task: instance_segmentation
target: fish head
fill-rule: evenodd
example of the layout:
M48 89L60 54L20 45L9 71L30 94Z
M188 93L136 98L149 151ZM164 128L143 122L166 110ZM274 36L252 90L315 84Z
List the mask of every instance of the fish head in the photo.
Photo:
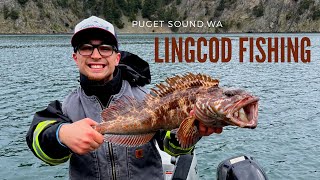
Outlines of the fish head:
M259 98L250 94L244 90L240 89L230 88L223 88L215 87L208 90L209 96L206 98L203 97L198 100L197 99L195 111L196 117L200 119L204 124L208 126L219 127L229 125L233 125L246 128L254 128L257 126L258 112L258 104Z

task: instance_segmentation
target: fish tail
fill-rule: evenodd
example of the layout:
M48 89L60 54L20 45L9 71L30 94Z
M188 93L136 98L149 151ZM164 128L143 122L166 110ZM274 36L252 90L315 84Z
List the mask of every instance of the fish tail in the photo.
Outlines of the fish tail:
M101 134L104 134L104 130L102 125L101 127L101 124L97 124L99 125L92 126L92 128Z
M182 123L181 123L176 135L179 142L182 148L188 148L192 146L200 139L200 135L198 130L196 126L195 125L195 119L196 119L194 115L193 115L184 119Z
M139 134L127 134L125 129L123 129L119 123L113 124L113 123L117 121L106 121L108 122L103 122L93 127L96 131L104 135L104 140L111 143L128 147L133 147L142 145L147 143L152 139L155 134L155 132L147 132L140 134L139 133L139 132L134 132L137 133ZM129 133L135 133L131 132ZM120 133L122 132L123 134Z

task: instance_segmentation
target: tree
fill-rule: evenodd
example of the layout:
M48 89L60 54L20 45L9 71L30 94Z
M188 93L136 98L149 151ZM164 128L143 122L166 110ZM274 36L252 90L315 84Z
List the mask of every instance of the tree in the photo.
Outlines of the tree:
M157 6L156 6L154 1L152 0L145 0L145 1L142 7L142 16L143 18L147 18L151 20L152 20L152 16L157 10Z
M18 3L23 6L29 1L27 0L18 0Z

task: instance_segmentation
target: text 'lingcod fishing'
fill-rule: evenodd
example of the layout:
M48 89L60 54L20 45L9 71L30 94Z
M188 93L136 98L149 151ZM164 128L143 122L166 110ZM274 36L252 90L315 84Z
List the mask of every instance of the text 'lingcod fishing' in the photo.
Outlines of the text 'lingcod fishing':
M256 63L311 63L311 40L307 37L241 37L237 38L219 37L200 37L196 38L192 37L188 37L184 38L180 37L165 37L163 38L155 37L154 42L154 61L157 63L175 63L184 62L191 63L198 62L202 63L207 62L217 63L218 62L227 63L233 61Z

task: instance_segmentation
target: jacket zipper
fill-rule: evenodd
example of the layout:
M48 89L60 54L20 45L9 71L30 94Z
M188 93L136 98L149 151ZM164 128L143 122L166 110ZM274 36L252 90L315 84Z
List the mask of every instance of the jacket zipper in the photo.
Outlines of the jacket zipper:
M117 179L116 176L115 159L114 161L113 151L112 144L108 142L108 147L109 155L111 162L112 179L112 180L116 180ZM112 99L113 99L113 95L111 95L108 102L106 106L107 107L109 106ZM98 98L96 98L98 101L103 111L104 107L105 108L101 102Z
M112 173L112 179L115 180L116 180L116 175L115 164L114 160L113 151L112 144L108 142L108 146L111 163Z

